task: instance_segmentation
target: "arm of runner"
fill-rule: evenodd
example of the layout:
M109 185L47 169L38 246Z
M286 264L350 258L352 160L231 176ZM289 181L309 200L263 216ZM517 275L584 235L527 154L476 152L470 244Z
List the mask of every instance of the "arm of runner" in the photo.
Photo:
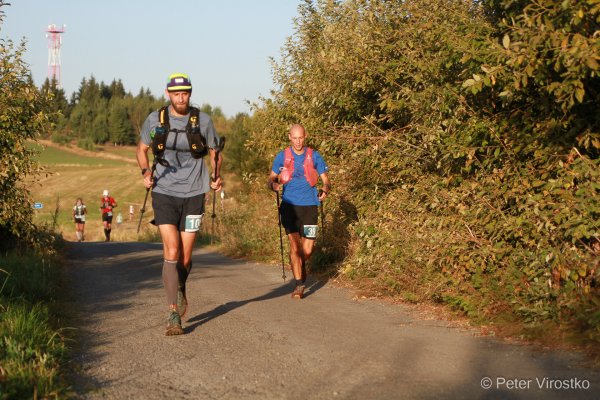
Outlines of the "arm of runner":
M223 153L219 151L218 165L215 164L215 157L216 151L213 149L209 149L209 153L210 157L212 170L213 172L211 176L211 181L210 185L212 189L216 191L220 191L222 187L222 182L220 174L223 157ZM219 172L218 176L217 176L216 180L213 180L217 171Z
M271 171L268 180L268 185L269 189L276 192L279 191L280 187L280 185L278 182L278 174L274 173L276 172Z
M328 195L331 189L331 184L329 180L328 176L326 172L319 174L323 184L322 188L319 192L319 201L323 201Z
M138 144L136 151L136 156L138 164L141 170L144 171L143 178L144 184L146 188L150 188L152 185L152 172L149 164L148 151L150 148L149 146L140 141Z

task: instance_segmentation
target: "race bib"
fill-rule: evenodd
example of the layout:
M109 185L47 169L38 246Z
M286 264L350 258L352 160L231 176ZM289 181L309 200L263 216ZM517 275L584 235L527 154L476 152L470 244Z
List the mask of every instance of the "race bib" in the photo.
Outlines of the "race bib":
M303 225L303 229L304 237L311 239L315 239L317 235L318 226L316 225Z
M203 215L188 215L186 216L185 225L185 232L198 232L200 228Z
M107 216L112 216L113 214L110 210L108 213L107 211Z
M85 217L86 216L82 215L77 217L80 221L85 222Z

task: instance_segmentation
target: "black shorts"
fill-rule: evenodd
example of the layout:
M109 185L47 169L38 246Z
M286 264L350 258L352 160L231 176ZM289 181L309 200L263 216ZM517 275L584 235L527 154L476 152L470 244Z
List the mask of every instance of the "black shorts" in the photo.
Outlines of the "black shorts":
M303 237L310 239L315 239L318 221L318 206L297 206L282 202L280 207L281 221L287 234L294 233L298 233Z
M105 221L109 223L112 223L113 216L111 212L110 216L108 213L103 213L102 215L102 219L103 223Z
M188 198L182 198L156 193L152 193L152 205L154 212L154 220L151 222L155 225L175 225L180 232L186 231L191 232L199 231L202 218L205 209L204 204L205 195L203 194ZM189 225L186 228L186 218ZM193 216L190 218L187 216Z
M77 224L85 224L85 220L80 219L82 218L74 217L74 222Z

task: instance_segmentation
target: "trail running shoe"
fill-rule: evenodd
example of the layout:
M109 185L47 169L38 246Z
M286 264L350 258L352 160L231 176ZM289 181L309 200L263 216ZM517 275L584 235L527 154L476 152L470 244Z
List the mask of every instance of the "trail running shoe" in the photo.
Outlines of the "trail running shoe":
M181 319L179 314L175 311L171 311L168 321L166 331L166 336L170 336L183 334L183 330L181 326Z
M305 296L303 294L304 292L305 286L303 285L297 285L291 295L291 297L297 299L301 299Z
M186 320L184 318L186 314L188 306L188 304L185 292L185 288L179 287L177 293L177 310L182 320Z

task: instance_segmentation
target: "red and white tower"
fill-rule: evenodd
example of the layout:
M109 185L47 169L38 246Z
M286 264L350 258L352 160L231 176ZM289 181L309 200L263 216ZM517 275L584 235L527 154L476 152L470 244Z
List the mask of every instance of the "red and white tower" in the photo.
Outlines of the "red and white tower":
M62 41L61 34L65 32L66 25L59 27L51 23L46 30L46 36L48 39L48 79L56 81L57 87L61 87L61 67L60 52Z

